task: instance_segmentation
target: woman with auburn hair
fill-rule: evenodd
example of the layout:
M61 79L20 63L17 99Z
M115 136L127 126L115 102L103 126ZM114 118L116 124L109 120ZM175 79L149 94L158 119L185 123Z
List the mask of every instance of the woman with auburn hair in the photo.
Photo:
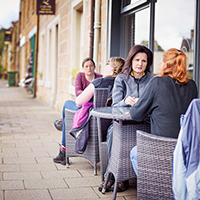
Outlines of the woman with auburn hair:
M155 77L150 80L143 93L140 97L138 101L131 107L130 114L133 120L137 121L141 121L145 119L150 114L151 126L151 134L166 137L174 138L178 138L180 127L180 119L181 115L185 113L190 103L193 99L198 97L198 93L196 85L194 81L189 79L187 75L186 66L186 55L181 51L175 48L171 48L165 52L163 58L161 71L160 75ZM137 147L135 146L131 151L130 155L134 170L137 175Z
M171 48L165 52L163 58L161 71L160 75L151 79L140 98L136 104L132 106L130 113L133 120L139 121L144 120L150 113L151 127L151 134L167 137L173 138L177 138L179 133L180 125L180 116L185 113L191 101L198 96L197 88L194 81L188 79L186 68L186 55L181 51L175 48Z
M175 79L179 81L180 83L184 84L188 82L187 72L186 67L186 56L183 52L173 48L165 52L164 56L163 57L163 65L165 62L165 66L163 67L162 68L160 77L161 76L169 76L173 79Z

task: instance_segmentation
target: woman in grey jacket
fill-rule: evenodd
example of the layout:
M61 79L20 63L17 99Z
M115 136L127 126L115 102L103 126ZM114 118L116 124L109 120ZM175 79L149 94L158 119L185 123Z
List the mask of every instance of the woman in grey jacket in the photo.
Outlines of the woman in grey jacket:
M122 72L116 77L113 88L112 95L112 106L133 106L137 100L140 96L148 82L153 77L150 71L153 61L153 53L146 47L142 45L136 45L132 47L125 62ZM113 124L111 124L107 132L107 144L108 160L110 160L112 143L113 128ZM119 184L117 190L118 192L126 190L128 186L128 181L124 181ZM113 190L112 186L114 183L114 178L111 174L106 190L107 191ZM102 191L103 186L104 182L98 187L99 191ZM108 165L106 171L105 176L107 175Z
M121 74L119 74L115 80L112 96L113 104L113 106L132 106L135 102L140 96L149 80L153 77L151 72L150 71L152 66L153 60L153 55L151 51L146 47L141 45L135 45L129 52L128 56Z

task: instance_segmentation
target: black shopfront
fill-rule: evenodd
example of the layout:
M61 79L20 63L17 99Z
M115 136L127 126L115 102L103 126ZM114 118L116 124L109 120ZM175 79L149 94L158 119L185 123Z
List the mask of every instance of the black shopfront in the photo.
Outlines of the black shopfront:
M199 90L199 82L200 72L199 68L200 64L200 0L194 0L191 1L183 0L120 0L111 0L109 3L110 22L109 29L109 56L117 56L119 55L126 58L130 48L136 44L143 44L148 46L154 53L154 63L153 70L156 74L160 68L160 63L162 59L163 52L170 48L174 48L181 49L187 56L187 66L188 72L195 81Z

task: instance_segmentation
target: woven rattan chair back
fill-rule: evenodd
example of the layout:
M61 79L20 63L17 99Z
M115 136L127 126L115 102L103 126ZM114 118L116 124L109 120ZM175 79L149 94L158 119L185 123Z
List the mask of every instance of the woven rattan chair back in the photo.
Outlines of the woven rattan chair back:
M138 171L137 180L137 199L141 200L142 199L154 199L161 200L167 199L165 200L173 199L172 184L172 161L173 151L175 147L177 140L172 138L161 137L143 132L138 130L137 133L137 173Z
M74 115L76 111L65 109L65 118L66 142L66 155L67 167L69 167L69 157L83 157L93 162L94 166L94 175L98 174L97 173L97 164L99 161L99 151L98 134L97 121L96 117L91 117L89 124L89 138L85 152L83 154L79 154L75 152L75 140L69 133L72 127ZM94 99L93 104L94 102L94 108L103 107L104 107L107 99L108 93L108 89L106 88L96 88L94 94Z

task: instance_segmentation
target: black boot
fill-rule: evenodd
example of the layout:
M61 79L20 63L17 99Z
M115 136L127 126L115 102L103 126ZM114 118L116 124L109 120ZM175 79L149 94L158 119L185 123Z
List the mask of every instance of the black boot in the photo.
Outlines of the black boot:
M63 124L61 119L59 119L54 122L54 126L55 126L57 130L62 131Z
M66 165L66 154L60 147L60 152L59 153L55 158L54 156L53 160L55 163L59 163L63 165Z

